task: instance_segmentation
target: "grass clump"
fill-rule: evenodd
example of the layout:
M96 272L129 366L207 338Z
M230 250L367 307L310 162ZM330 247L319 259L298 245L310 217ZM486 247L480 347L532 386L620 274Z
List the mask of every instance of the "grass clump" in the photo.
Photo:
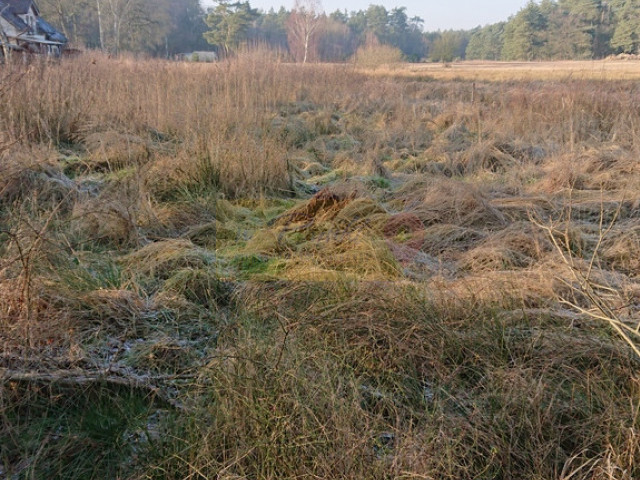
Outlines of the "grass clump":
M242 254L232 258L230 262L230 266L236 269L238 277L242 279L257 279L261 278L268 279L277 279L286 267L287 263L285 260L270 257L265 255L255 254Z
M195 347L184 341L180 341L170 337L161 337L146 341L137 342L127 353L126 363L137 369L154 374L162 373L169 374L179 374L194 367L201 360L201 356Z
M627 421L635 422L624 405L611 400L617 395L626 396L637 388L637 379L629 378L621 384L613 384L600 368L610 368L612 372L623 372L634 360L620 352L608 357L613 351L586 332L569 342L561 333L565 327L552 321L522 316L501 320L491 308L479 312L468 305L438 307L417 289L390 284L295 283L268 297L283 319L297 319L283 328L290 328L297 341L304 339L307 354L314 348L329 351L342 361L334 369L348 367L357 377L359 416L379 418L386 432L391 432L390 463L377 464L390 476L403 471L427 473L439 479L445 471L458 478L476 478L490 470L496 479L519 475L534 479L539 474L551 476L576 461L573 455L586 449L605 453L609 440L596 425L604 426L624 410ZM367 437L375 440L368 446L373 450L380 431L370 424ZM263 303L254 306L261 317L270 318ZM543 409L550 402L558 402L556 410ZM607 358L607 367L601 365L603 349ZM249 299L256 298L256 290L249 290ZM463 430L466 435L453 435Z
M290 238L282 228L276 228L272 229L267 229L256 232L246 244L246 250L250 252L254 252L267 255L284 254L294 248L293 244L290 240Z
M122 169L127 167L140 165L147 162L150 157L150 148L145 140L135 135L118 133L112 130L101 132L92 132L83 139L83 144L89 153L89 157L87 167L93 171L103 171L110 172Z
M370 279L397 278L401 277L401 270L399 265L384 240L377 238L370 232L347 234L330 240L312 240L304 243L299 246L298 254L288 262L283 272L285 278L301 280L313 280L320 281L345 275L349 277Z
M152 243L127 255L123 260L127 273L144 276L151 279L166 280L172 276L176 269L200 269L216 266L217 260L214 253L197 246L187 239L171 239Z
M65 298L57 298L58 303L66 300L66 305L59 303L60 310L67 311L69 316L73 319L77 329L81 331L97 331L104 330L110 332L119 332L124 338L139 334L144 328L144 321L153 315L153 305L148 299L130 290L122 289L97 289L85 293L74 298L70 295Z
M439 179L434 181L422 180L418 184L405 186L399 194L399 199L404 205L406 210L417 215L426 226L437 224L448 223L468 228L476 226L490 227L502 226L506 223L503 215L491 205L487 197L476 187L459 181L446 179Z
M162 290L177 293L185 297L188 301L214 309L228 303L232 288L229 282L222 280L218 272L213 269L196 269L190 268L177 270L164 282Z
M79 189L75 182L63 173L52 157L52 153L38 147L26 148L13 147L0 155L0 213L10 207L27 201L33 204L36 209L44 209L59 207L69 208L79 195Z
M153 243L129 254L123 260L127 276L131 282L144 287L149 294L161 292L169 292L180 295L191 302L214 309L227 303L232 288L229 282L223 279L224 271L220 263L214 253L197 246L187 239L173 239Z

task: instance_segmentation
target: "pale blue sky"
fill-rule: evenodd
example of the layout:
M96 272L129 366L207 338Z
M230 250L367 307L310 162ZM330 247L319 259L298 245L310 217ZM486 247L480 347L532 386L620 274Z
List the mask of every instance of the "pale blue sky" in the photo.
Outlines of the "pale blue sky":
M514 14L526 4L529 0L373 0L350 0L349 2L337 0L321 0L326 13L331 13L337 9L350 11L365 9L371 4L384 5L389 11L393 8L402 6L407 7L407 13L409 17L418 16L425 20L425 30L430 31L452 29L469 29L479 25L484 25L504 20ZM293 0L249 0L252 7L267 10L272 7L278 9L281 5L289 9L293 6ZM214 3L210 0L202 0L205 6Z

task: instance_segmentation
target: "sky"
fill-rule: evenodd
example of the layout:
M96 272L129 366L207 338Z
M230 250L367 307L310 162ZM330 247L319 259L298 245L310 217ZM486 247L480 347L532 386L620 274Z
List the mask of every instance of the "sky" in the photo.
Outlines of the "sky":
M351 0L347 2L339 0L321 0L326 13L330 13L338 9L351 11L358 10L366 10L370 4L383 5L388 10L403 6L407 8L407 15L411 17L418 16L424 19L424 31L431 31L453 29L468 29L508 19L526 4L529 0ZM248 0L252 7L267 11L273 6L276 10L283 6L290 10L293 5L293 0ZM202 0L205 6L213 4L212 0Z

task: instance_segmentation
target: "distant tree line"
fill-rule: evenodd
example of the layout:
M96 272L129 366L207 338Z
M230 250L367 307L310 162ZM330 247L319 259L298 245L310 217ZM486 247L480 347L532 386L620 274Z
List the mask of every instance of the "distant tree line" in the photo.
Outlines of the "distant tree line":
M544 0L537 2L531 1L516 14L504 21L465 31L450 31L425 33L430 59L436 61L450 61L455 59L484 60L528 60L597 59L622 53L631 54L640 54L640 0Z
M282 9L265 12L253 9L248 1L219 0L214 7L205 10L198 0L38 0L42 15L61 30L75 46L100 49L115 54L124 51L150 54L156 56L169 56L190 51L215 49L223 55L231 53L242 44L264 44L281 49L300 61L341 61L352 57L358 47L367 43L376 43L394 46L401 50L406 59L417 61L427 57L427 45L422 29L423 20L417 17L409 18L404 7L396 8L389 11L382 6L372 5L367 10L354 12L339 11L326 15L317 0L298 0L291 10Z
M183 52L215 49L221 55L231 55L241 44L263 44L280 49L296 61L343 61L353 57L360 47L381 45L396 48L407 61L437 61L446 62L459 59L508 60L581 59L600 58L619 53L640 53L640 0L551 0L531 1L516 14L505 21L469 30L423 31L423 18L408 16L405 6L388 10L382 5L371 5L365 10L324 13L318 0L297 0L291 10L283 8L265 12L252 8L248 1L218 0L215 6L205 10L198 0L39 0L42 15L60 28L75 45L97 48L116 54L121 51L143 52L156 56L169 56Z
M284 8L262 12L251 8L248 2L231 2L227 0L219 0L214 8L210 9L204 20L210 30L205 35L208 41L228 53L243 43L261 43L287 51L297 61L343 61L353 56L359 46L374 44L388 45L398 48L407 60L418 61L424 59L428 52L427 45L422 28L423 20L418 17L408 17L405 6L389 10L379 5L371 5L368 9L349 12L345 10L326 14L317 0L297 0L290 11Z
M640 2L636 0L543 0L539 2L531 1L515 15L506 21L471 30L466 49L466 59L515 60L568 59L593 59L621 53L633 54L640 53Z
M203 35L206 29L203 19L203 11L198 0L39 0L38 5L42 15L49 22L57 26L74 45L100 49L116 54L122 51L141 52L156 56L169 56L182 52L208 48Z

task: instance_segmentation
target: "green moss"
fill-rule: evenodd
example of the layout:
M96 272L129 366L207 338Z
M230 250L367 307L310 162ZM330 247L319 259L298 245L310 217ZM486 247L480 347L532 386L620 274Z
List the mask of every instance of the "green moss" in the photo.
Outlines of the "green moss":
M231 265L241 271L247 273L263 273L267 268L270 258L263 255L252 254L250 255L243 255L236 257L231 261Z
M248 255L240 255L231 260L231 266L235 267L238 271L239 277L246 279L256 277L274 277L283 271L286 266L286 261L282 259L272 258L265 255L252 254Z
M373 177L367 181L367 185L374 188L384 189L388 189L391 185L390 181L388 179L381 177Z

